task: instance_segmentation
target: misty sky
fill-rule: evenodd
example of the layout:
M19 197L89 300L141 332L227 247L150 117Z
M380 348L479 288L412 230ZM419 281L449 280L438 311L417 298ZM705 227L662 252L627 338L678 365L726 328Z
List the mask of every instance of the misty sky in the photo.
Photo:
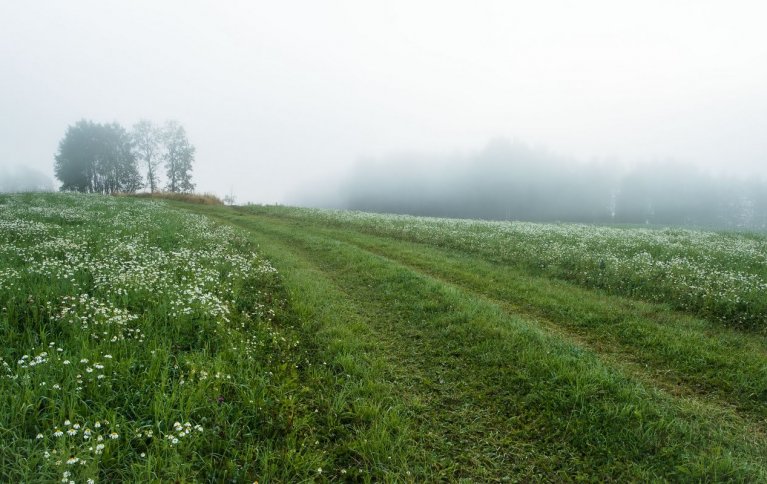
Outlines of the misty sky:
M728 172L767 175L767 4L760 1L535 1L252 2L248 1L6 1L0 3L0 168L21 164L53 175L53 156L67 126L82 118L130 126L143 116L158 122L171 118L182 122L198 152L194 175L199 190L236 194L239 202L277 202L308 182L320 182L349 170L359 158L403 152L444 153L478 150L492 138L506 137L584 160L611 157L630 162L671 158Z

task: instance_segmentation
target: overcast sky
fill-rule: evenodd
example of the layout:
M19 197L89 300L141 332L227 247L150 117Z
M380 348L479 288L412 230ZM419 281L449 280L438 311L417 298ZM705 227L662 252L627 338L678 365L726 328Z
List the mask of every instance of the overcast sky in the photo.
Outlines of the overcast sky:
M6 1L0 4L0 167L22 164L53 175L53 156L67 126L82 118L130 126L142 116L159 122L172 117L184 124L197 151L194 178L200 190L226 194L233 190L240 202L278 202L302 184L344 173L360 158L402 152L441 153L478 150L492 138L507 137L587 161L595 157L614 157L628 162L671 158L731 172L767 174L767 4L761 1L397 1L377 2L269 1Z

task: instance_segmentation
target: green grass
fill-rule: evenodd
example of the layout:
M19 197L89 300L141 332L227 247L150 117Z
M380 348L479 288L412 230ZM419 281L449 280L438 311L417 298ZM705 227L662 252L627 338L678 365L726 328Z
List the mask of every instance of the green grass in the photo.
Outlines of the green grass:
M361 385L319 361L314 337L298 324L299 309L288 306L280 277L242 234L154 202L94 196L56 195L0 196L0 359L0 393L11 398L0 398L0 482L58 481L65 475L74 481L206 481L303 480L349 472L380 477L385 471L367 452L361 459L353 450L358 438L374 440L378 446L395 446L405 429L381 399L381 413L393 423L386 429L374 428L375 408L356 411L356 394L379 391L372 382ZM330 408L340 416L332 420Z
M205 193L201 194L197 193L177 192L171 192L160 191L148 193L146 192L138 193L121 193L116 195L139 198L160 199L172 200L189 203L194 203L208 205L224 205L224 202L214 194L210 193Z
M767 332L767 236L760 234L724 232L720 233L672 228L632 228L569 224L541 224L521 222L495 222L372 214L368 213L267 206L249 206L247 213L299 220L309 220L326 225L439 247L450 248L547 277L566 280L582 286L665 304L737 327Z
M610 254L649 253L656 260L688 260L683 270L717 270L753 282L762 276L763 239L758 236L592 229L582 226L517 226L262 207L240 208L104 197L25 195L0 198L0 335L3 339L0 391L15 398L0 401L0 481L57 481L67 469L79 483L90 477L98 481L406 481L757 481L766 480L767 342L759 329L759 302L750 299L730 317L720 310L730 292L714 305L694 306L660 296L682 291L678 278L667 278L662 289L625 290ZM101 434L117 433L97 455L81 434L99 421ZM636 270L647 258L622 266L633 285L656 272ZM188 421L193 430L174 444L164 436ZM64 431L79 423L76 435L55 437L55 426ZM64 463L71 455L86 460L86 465ZM41 364L27 363L45 351ZM556 258L544 252L563 247ZM694 284L712 280L702 273ZM598 284L589 271L603 274Z

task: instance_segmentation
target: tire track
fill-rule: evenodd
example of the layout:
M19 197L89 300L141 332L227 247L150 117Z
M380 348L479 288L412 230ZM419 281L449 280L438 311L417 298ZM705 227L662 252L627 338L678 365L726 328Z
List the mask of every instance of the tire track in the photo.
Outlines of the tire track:
M754 470L748 455L765 444L741 419L717 407L656 392L656 387L601 361L595 353L567 342L572 340L534 321L525 320L498 301L437 277L419 268L357 244L351 235L338 236L308 224L290 224L270 218L239 216L224 218L300 251L301 256L311 261L366 312L370 323L395 354L390 363L403 369L395 383L409 401L424 433L423 446L436 455L443 477L491 480L511 476L564 479L579 465L592 476L643 480L676 475L677 467L667 467L669 455L678 455L673 459L690 459L689 449L695 449L697 464L685 463L680 472L696 472L696 466L720 465L722 461L710 452L721 452L721 448L741 448L731 473L742 467ZM600 460L616 451L624 454L618 467L614 458ZM667 442L663 457L657 454L658 437ZM703 441L695 429L702 424Z

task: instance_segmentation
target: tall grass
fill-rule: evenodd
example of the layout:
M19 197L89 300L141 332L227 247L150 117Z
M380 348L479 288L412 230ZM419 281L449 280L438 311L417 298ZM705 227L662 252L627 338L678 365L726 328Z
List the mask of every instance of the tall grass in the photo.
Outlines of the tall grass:
M607 292L665 304L712 319L718 320L729 326L767 332L767 236L748 233L712 232L671 228L627 228L572 224L544 224L521 222L496 222L373 214L369 213L250 205L245 209L253 213L296 219L306 219L339 227L478 254L497 262L523 268L529 272L571 281L588 288L598 288Z
M0 393L0 481L244 482L514 480L763 480L765 443L760 373L765 361L763 338L687 319L663 305L636 303L548 278L567 278L590 288L589 276L618 264L612 258L642 250L656 259L687 254L697 268L717 267L759 275L759 237L667 232L616 233L583 226L491 224L263 208L240 212L225 207L160 200L66 194L0 195ZM605 280L643 279L644 255ZM237 229L171 207L183 207L242 227ZM668 373L686 373L669 393Z
M148 192L144 193L118 194L121 196L127 196L139 198L164 199L196 204L211 205L224 205L224 202L214 194L210 193L204 193L200 194L194 193L172 192Z
M187 207L246 228L283 271L294 301L321 308L351 308L331 313L330 321L315 315L318 335L333 327L364 327L362 334L336 332L328 344L328 365L347 365L348 353L333 354L332 348L372 342L364 351L355 351L382 366L393 395L405 404L417 446L406 449L412 477L416 482L462 480L485 482L502 480L527 481L653 482L658 481L757 481L765 479L762 395L764 384L758 382L765 360L763 338L686 317L661 305L638 303L542 277L531 277L520 270L461 251L436 249L426 244L405 243L395 237L371 235L349 224L333 227L322 217L283 217L273 212L254 214L213 207ZM740 394L725 400L720 391ZM692 370L691 378L674 376ZM403 469L396 476L407 481Z
M0 482L116 482L253 480L269 477L280 480L307 479L328 459L315 441L314 406L302 397L314 380L300 377L297 366L309 367L291 316L287 312L277 272L233 229L214 225L203 217L181 213L154 201L99 196L26 194L0 197L0 395Z

